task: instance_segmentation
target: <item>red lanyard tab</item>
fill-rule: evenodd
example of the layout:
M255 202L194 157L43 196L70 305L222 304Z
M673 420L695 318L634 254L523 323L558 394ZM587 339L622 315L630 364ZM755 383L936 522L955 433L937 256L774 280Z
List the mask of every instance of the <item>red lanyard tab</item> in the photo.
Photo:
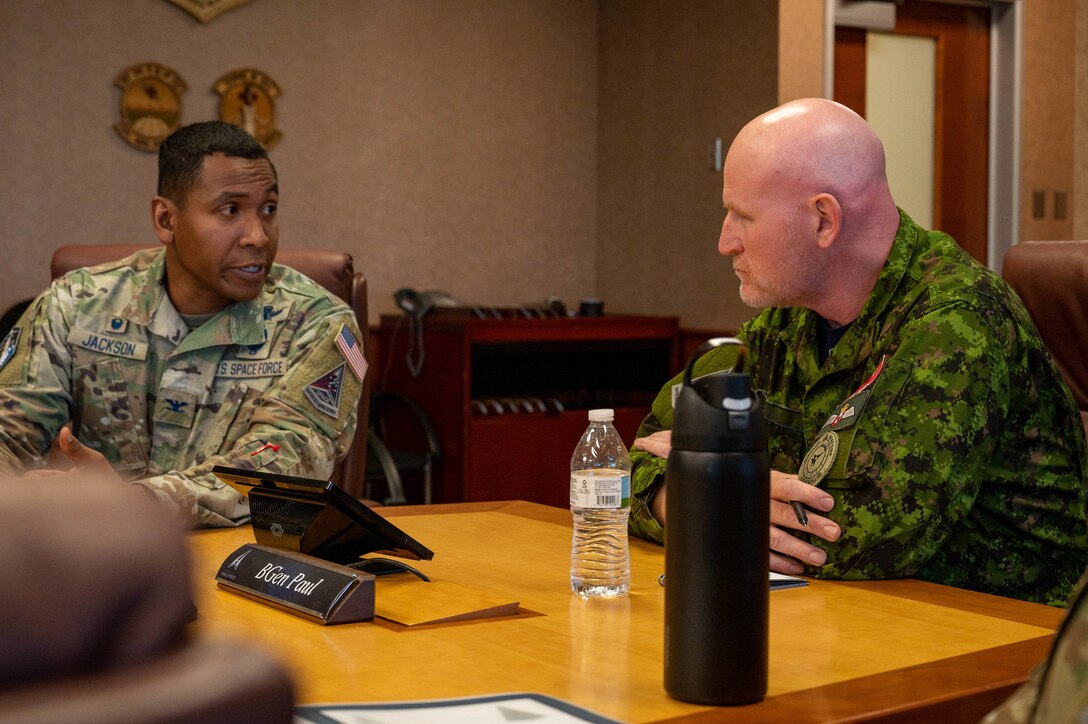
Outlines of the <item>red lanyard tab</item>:
M876 369L866 382L861 385L851 396L856 395L866 389L874 383L881 373L885 364L887 358L887 354L881 356L881 359Z

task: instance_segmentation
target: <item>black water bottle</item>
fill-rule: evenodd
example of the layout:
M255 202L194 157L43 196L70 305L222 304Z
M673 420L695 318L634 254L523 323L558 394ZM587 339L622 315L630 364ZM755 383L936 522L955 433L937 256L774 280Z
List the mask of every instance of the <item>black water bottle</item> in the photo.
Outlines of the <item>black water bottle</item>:
M738 339L716 338L705 343L689 361L674 409L672 436L666 474L664 683L667 693L678 700L707 705L737 705L762 701L767 691L768 649L769 462L763 414L749 376L742 371L748 350ZM733 370L691 379L695 360L711 348L725 344L741 345Z

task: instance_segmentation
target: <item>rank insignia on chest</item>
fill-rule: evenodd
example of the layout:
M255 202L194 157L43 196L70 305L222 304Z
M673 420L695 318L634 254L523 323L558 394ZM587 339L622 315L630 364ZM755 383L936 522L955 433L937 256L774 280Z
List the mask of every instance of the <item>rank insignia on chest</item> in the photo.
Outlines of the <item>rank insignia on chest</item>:
M124 333L127 328L127 320L120 317L112 317L109 322L108 327L108 331L112 333Z
M341 395L342 385L346 364L342 363L338 367L316 379L304 388L304 394L317 410L336 419L339 415L339 406Z
M181 412L188 402L179 400L176 400L168 398L164 398L164 402L166 403L169 408L171 412Z
M18 342L21 335L21 328L15 326L9 332L2 342L0 342L0 369L3 369L9 361L13 358L18 347Z
M838 435L834 432L826 432L819 436L802 461L798 473L798 477L801 481L811 485L817 485L824 479L834 464L838 451Z

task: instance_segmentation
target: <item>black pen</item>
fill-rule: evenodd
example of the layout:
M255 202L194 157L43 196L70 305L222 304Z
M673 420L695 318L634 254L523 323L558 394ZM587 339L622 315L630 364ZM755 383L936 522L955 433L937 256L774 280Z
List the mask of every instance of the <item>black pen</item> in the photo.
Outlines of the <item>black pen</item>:
M802 502L795 500L790 502L795 514L801 525L807 527L808 519L806 510Z

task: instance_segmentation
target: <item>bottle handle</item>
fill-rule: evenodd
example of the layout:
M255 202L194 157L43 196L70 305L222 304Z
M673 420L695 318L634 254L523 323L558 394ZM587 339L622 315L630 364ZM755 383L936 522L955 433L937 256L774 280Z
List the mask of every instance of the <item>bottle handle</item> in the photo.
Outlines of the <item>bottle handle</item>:
M697 360L711 349L728 344L740 347L737 358L732 371L736 373L743 373L748 351L747 345L739 339L734 337L716 337L708 340L702 344L695 350L690 358L685 370L683 382L684 386L690 386L692 382L693 367Z

